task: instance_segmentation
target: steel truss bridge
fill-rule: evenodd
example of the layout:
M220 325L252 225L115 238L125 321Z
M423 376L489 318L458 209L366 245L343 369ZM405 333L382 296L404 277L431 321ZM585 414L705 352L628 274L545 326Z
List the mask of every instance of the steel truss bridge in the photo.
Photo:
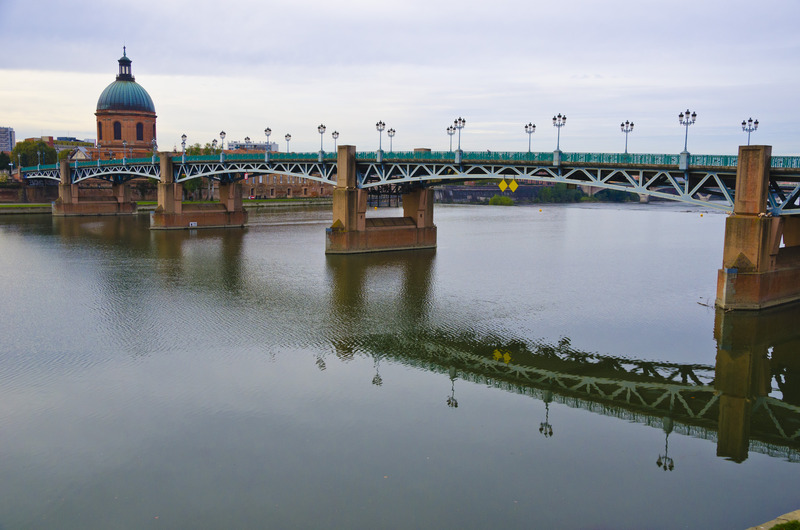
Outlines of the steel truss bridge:
M706 365L657 362L620 358L574 350L565 339L559 345L535 344L531 346L517 341L505 344L440 333L421 332L421 337L375 335L358 341L361 350L377 359L392 360L431 372L448 374L451 380L460 379L528 396L546 403L553 402L592 412L716 442L721 392L714 387L715 367ZM800 463L800 407L768 396L753 398L749 450Z
M552 152L525 153L515 152L379 152L356 152L356 169L359 187L365 189L388 187L401 191L409 188L473 180L493 179L510 181L562 183L622 191L687 203L732 212L735 195L737 156L692 155L688 157L687 169L680 169L680 156L665 154L559 153L557 159ZM231 154L191 156L172 156L174 181L179 183L198 178L232 182L259 175L272 174L305 179L326 184L335 184L337 172L337 153L312 153ZM88 179L102 179L119 184L135 178L160 179L160 164L156 157L73 163L70 167L70 178L73 185ZM775 215L800 215L800 157L771 157L768 213ZM22 168L23 177L31 182L60 181L59 165L40 165Z

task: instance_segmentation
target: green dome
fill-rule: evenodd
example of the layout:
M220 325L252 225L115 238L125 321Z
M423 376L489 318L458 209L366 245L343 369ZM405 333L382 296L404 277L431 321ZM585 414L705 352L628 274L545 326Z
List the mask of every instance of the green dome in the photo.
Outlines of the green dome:
M101 94L97 104L97 111L107 110L134 111L141 111L155 113L155 108L151 98L145 89L136 83L131 68L131 61L127 56L124 48L123 56L118 60L119 66L119 73L116 77L116 81L107 86Z
M134 81L126 81L118 80L107 86L98 99L97 110L119 110L142 111L155 113L154 103L146 90Z

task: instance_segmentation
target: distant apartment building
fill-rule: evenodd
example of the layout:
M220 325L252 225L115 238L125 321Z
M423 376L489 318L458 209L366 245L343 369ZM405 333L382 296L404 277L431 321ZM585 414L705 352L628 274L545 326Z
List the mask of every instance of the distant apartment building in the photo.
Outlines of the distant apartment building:
M13 128L7 127L0 127L0 152L11 152L15 145L15 133Z

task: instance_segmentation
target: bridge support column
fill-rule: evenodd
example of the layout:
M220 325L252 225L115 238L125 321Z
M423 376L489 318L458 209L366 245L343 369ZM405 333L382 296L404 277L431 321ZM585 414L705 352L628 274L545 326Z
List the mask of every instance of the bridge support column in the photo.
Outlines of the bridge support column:
M247 213L242 206L240 182L220 184L220 202L195 204L182 202L183 194L183 185L174 181L174 167L170 153L160 153L160 171L161 179L158 185L158 205L155 211L151 213L150 226L152 230L176 229L244 227L247 222Z
M346 254L429 248L435 248L437 230L433 222L433 190L424 188L416 189L402 196L404 217L366 218L367 191L357 187L356 171L355 146L342 145L338 147L337 174L337 184L333 194L333 225L326 230L326 254Z
M757 310L794 301L800 299L800 219L768 216L766 212L771 150L771 146L740 146L738 161L734 210L726 221L723 265L718 274L716 306L730 310ZM780 246L783 239L784 247Z
M52 203L52 215L57 216L84 216L107 215L125 215L137 213L137 204L132 200L128 183L113 184L112 189L113 197L105 200L93 200L81 199L79 186L72 183L69 164L68 160L61 160L59 168L60 172L59 195L58 199Z

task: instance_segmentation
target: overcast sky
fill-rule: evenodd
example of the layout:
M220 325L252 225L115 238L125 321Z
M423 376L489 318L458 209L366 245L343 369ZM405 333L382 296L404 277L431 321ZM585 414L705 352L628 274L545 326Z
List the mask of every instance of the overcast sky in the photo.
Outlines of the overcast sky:
M637 0L555 0L548 2L525 0L402 0L390 3L377 0L192 1L38 0L0 0L0 126L13 126L18 139L44 135L95 138L95 109L100 92L115 79L124 44L131 59L133 74L155 101L160 149L173 149L184 132L191 143L212 141L224 129L228 140L263 139L266 126L284 151L283 134L292 133L291 151L319 150L318 124L326 124L325 148L332 149L331 131L340 131L339 144L355 144L360 151L378 148L377 120L397 130L393 149L448 149L447 127L459 116L467 120L461 139L463 150L527 151L525 123L537 124L532 149L551 152L557 144L551 117L561 112L569 118L561 133L562 151L617 152L625 146L619 123L628 119L636 124L628 140L631 152L677 153L683 149L684 131L677 118L687 108L697 113L697 122L689 128L689 151L696 154L733 154L746 139L740 121L752 117L761 122L752 142L773 145L773 154L800 154L800 0Z

